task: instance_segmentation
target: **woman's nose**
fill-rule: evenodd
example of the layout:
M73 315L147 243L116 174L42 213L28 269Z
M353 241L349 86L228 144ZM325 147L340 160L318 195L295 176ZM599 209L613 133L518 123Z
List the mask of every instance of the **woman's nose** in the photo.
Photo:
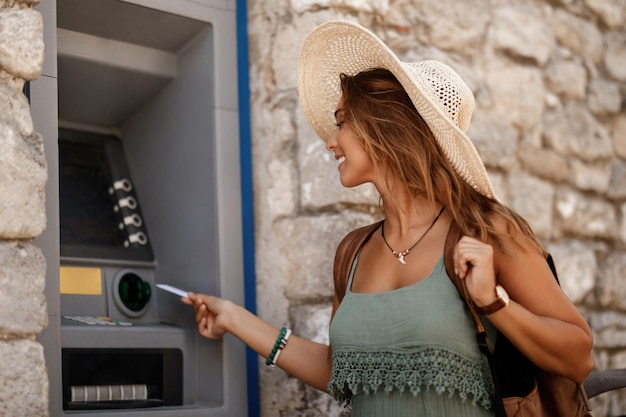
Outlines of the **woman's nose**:
M328 151L332 151L336 148L337 144L336 138L337 132L335 131L326 143L326 148Z

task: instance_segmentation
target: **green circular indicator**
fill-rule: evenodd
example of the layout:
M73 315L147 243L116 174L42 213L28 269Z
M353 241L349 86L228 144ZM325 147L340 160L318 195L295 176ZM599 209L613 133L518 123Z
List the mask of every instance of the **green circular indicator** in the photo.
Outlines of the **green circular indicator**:
M130 310L136 312L143 310L150 299L151 295L151 287L149 283L143 280L137 275L133 273L127 273L119 280L118 287L118 291L119 297L124 306Z

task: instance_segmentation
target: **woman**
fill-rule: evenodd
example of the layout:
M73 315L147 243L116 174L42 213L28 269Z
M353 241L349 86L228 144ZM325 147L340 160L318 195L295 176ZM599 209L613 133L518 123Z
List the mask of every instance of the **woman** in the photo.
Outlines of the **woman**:
M481 312L490 333L497 329L537 366L582 383L592 368L592 336L588 325L554 280L545 258L546 253L526 221L499 202L490 184L487 172L466 133L474 104L473 94L454 71L438 61L403 63L376 37L361 26L345 21L331 21L315 29L305 41L299 61L299 92L302 107L311 124L338 161L341 185L349 188L371 181L381 195L384 219L354 260L344 295L336 289L331 322L329 346L308 341L280 330L226 300L194 293L182 300L195 308L200 334L217 339L229 331L273 364L310 385L351 403L353 416L433 417L438 416L493 416L492 383L487 365L476 347L474 325L463 302L447 276L443 263L444 242L453 221L464 235L454 247L454 269L465 282L473 302Z

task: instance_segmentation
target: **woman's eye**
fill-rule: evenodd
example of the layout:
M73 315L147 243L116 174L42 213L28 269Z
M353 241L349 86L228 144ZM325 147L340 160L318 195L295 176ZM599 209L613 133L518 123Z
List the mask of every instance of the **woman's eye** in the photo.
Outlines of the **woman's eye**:
M337 121L339 122L335 122L337 123L335 124L337 128L341 128L341 126L342 126L344 122L342 121Z

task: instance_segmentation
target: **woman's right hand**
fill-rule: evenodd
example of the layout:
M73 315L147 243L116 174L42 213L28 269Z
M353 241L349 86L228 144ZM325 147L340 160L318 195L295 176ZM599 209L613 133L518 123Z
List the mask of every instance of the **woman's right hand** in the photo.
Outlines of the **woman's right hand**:
M193 306L195 313L195 317L198 327L198 332L203 336L210 339L221 339L228 330L229 317L235 312L235 305L229 301L218 297L210 296L205 294L189 293L187 297L182 298L183 303Z
M264 358L269 357L280 333L280 329L266 322L236 303L218 297L196 293L190 293L185 297L181 298L182 302L194 308L198 331L201 336L211 339L221 339L226 333L230 333ZM330 349L328 345L303 339L292 334L288 343L283 350L277 365L296 378L320 390L325 391L331 374Z

